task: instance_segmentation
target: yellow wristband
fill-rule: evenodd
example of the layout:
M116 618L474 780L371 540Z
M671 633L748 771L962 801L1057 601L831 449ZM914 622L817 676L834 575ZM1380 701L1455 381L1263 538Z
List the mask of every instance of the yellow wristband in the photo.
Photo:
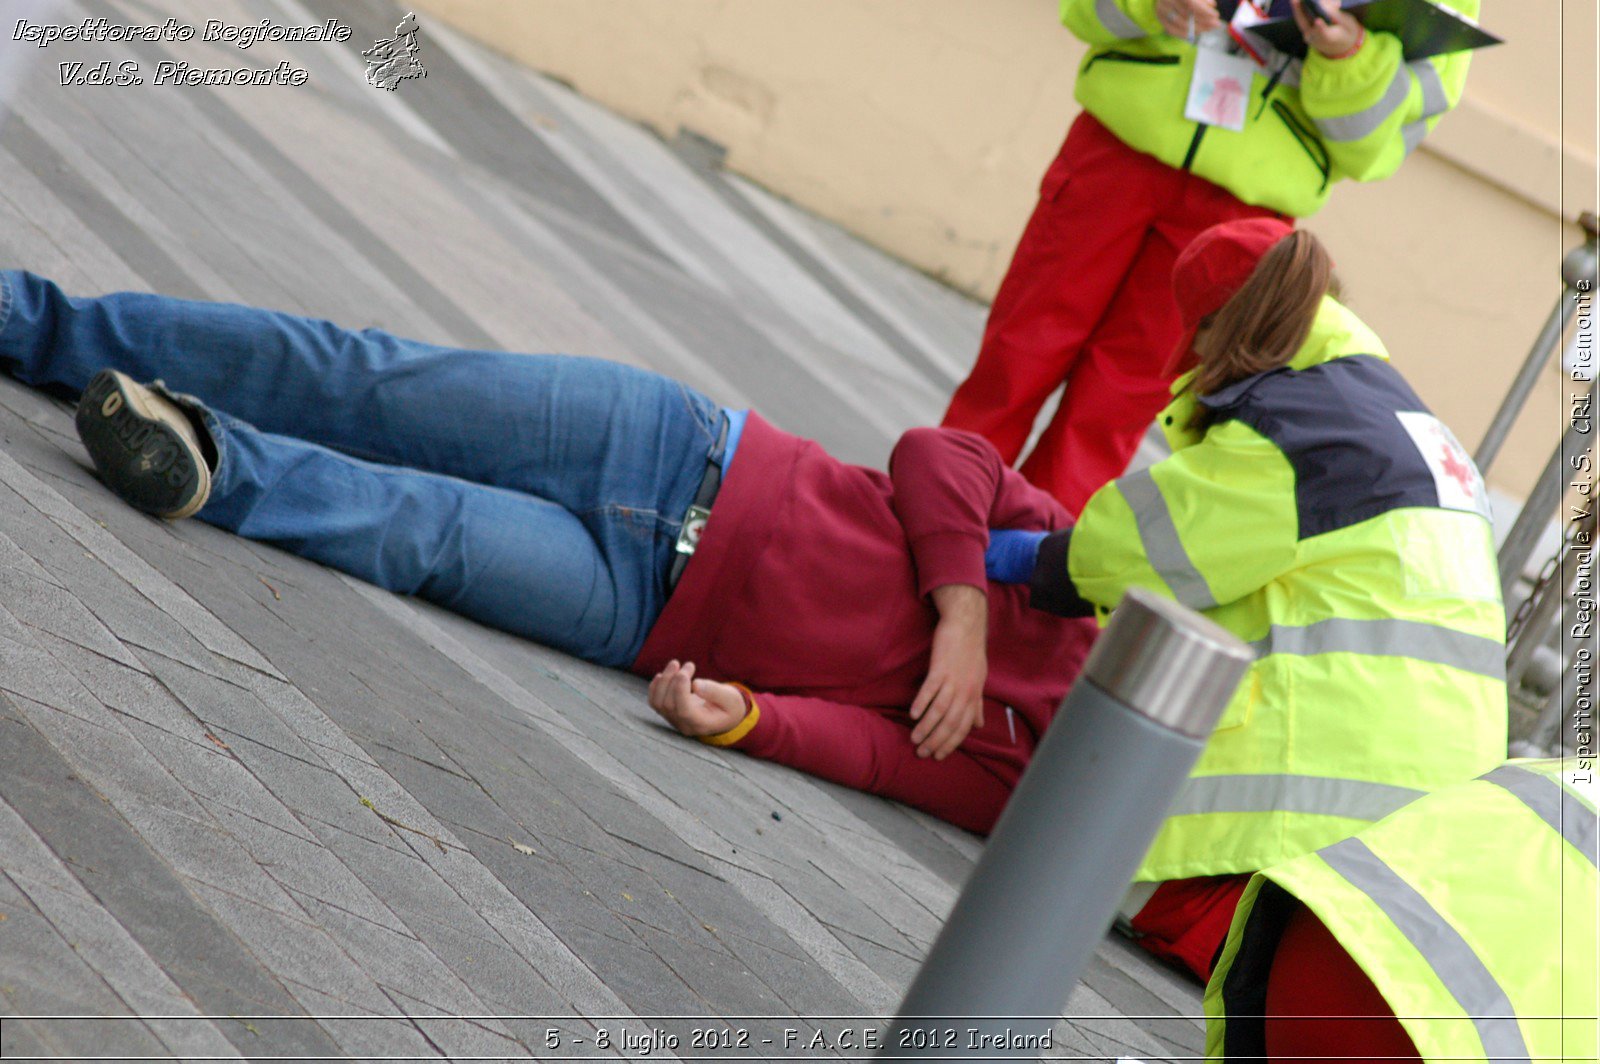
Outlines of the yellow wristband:
M751 690L740 683L732 683L743 695L749 708L741 721L731 729L716 734L698 737L700 741L708 745L719 747L731 746L745 737L757 725L760 715L760 708Z

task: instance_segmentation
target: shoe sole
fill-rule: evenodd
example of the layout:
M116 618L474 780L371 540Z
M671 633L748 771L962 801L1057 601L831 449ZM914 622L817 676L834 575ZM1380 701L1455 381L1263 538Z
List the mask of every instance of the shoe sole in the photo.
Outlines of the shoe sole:
M75 419L77 431L103 483L128 504L142 511L171 521L190 516L202 508L210 492L210 471L189 441L150 406L142 388L120 372L104 369L92 379L81 398Z

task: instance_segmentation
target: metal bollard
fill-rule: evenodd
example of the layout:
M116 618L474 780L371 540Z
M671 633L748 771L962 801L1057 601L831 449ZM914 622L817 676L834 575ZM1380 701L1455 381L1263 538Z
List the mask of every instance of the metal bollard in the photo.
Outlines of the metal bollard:
M1254 655L1247 645L1199 614L1152 592L1136 588L1126 593L1051 725L882 1042L880 1058L1028 1059L1049 1048L1053 1024L1096 943L1103 937L1142 857Z

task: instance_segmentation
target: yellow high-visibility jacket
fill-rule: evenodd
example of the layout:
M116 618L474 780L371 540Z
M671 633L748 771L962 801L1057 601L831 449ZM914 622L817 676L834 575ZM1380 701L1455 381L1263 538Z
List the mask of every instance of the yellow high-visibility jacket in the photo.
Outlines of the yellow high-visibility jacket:
M1091 497L1075 527L1044 539L1032 582L1034 605L1057 612L1107 614L1131 585L1148 587L1193 607L1252 645L1258 654L1135 878L1149 881L1254 872L1344 838L1428 791L1483 773L1504 758L1507 716L1504 674L1504 617L1484 486L1465 452L1391 367L1382 344L1349 310L1325 298L1306 342L1286 367L1244 380L1199 401L1183 388L1161 417L1174 453L1153 466L1113 481ZM1212 408L1216 419L1202 435L1187 428L1197 400Z
M1309 907L1374 984L1425 1060L1592 1061L1596 1058L1597 909L1600 905L1595 772L1571 760L1507 763L1479 778L1429 795L1349 839L1257 874L1247 887L1205 996L1208 1058L1228 1061L1261 1059L1266 979L1280 935L1297 901Z
M1345 178L1369 182L1391 175L1461 96L1471 55L1465 51L1406 63L1398 37L1385 32L1371 32L1356 55L1332 61L1314 50L1303 60L1293 60L1269 93L1271 76L1287 58L1274 52L1252 79L1243 131L1200 125L1183 117L1196 55L1195 45L1164 33L1155 15L1155 0L1061 0L1062 22L1089 46L1074 87L1077 101L1130 147L1224 187L1244 202L1303 218L1321 209L1334 183ZM1478 0L1453 0L1453 9L1476 17Z

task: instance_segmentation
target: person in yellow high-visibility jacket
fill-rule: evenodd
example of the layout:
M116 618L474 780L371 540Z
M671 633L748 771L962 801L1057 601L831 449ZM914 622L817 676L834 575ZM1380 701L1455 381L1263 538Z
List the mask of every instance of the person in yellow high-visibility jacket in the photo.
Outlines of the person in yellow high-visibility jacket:
M1231 39L1222 23L1240 6L1238 0L1061 0L1061 21L1090 47L1079 68L1074 95L1083 108L1040 186L1039 198L991 309L976 364L952 397L943 425L973 431L990 440L1007 463L1017 460L1045 400L1065 381L1060 407L1019 469L1076 514L1095 490L1123 471L1180 369L1166 363L1180 329L1176 308L1161 294L1175 258L1199 232L1215 224L1247 217L1303 218L1318 211L1341 180L1373 181L1392 175L1461 95L1470 57L1464 52L1407 62L1396 35L1365 30L1336 0L1319 0L1328 22L1313 19L1300 0L1292 5L1310 49L1303 61L1251 43L1260 63ZM1452 0L1453 8L1475 16L1479 0ZM1207 97L1232 101L1227 108L1198 106Z
M1011 577L1031 580L1033 606L1066 615L1106 615L1130 586L1150 587L1204 613L1254 647L1258 654L1135 877L1159 885L1132 922L1149 945L1206 977L1247 875L1335 842L1431 790L1484 772L1505 755L1506 727L1502 606L1485 491L1465 450L1396 373L1379 338L1330 295L1331 261L1315 237L1272 220L1246 220L1215 227L1199 237L1176 263L1172 284L1199 362L1161 418L1174 452L1163 461L1110 483L1091 497L1073 528L1048 534L1000 530L991 539L1018 537L1035 550Z
M1590 1061L1596 1059L1600 886L1595 869L1600 838L1593 763L1574 760L1509 762L1478 778L1428 795L1352 837L1256 874L1245 891L1205 998L1208 1058L1230 1062L1320 1059Z

